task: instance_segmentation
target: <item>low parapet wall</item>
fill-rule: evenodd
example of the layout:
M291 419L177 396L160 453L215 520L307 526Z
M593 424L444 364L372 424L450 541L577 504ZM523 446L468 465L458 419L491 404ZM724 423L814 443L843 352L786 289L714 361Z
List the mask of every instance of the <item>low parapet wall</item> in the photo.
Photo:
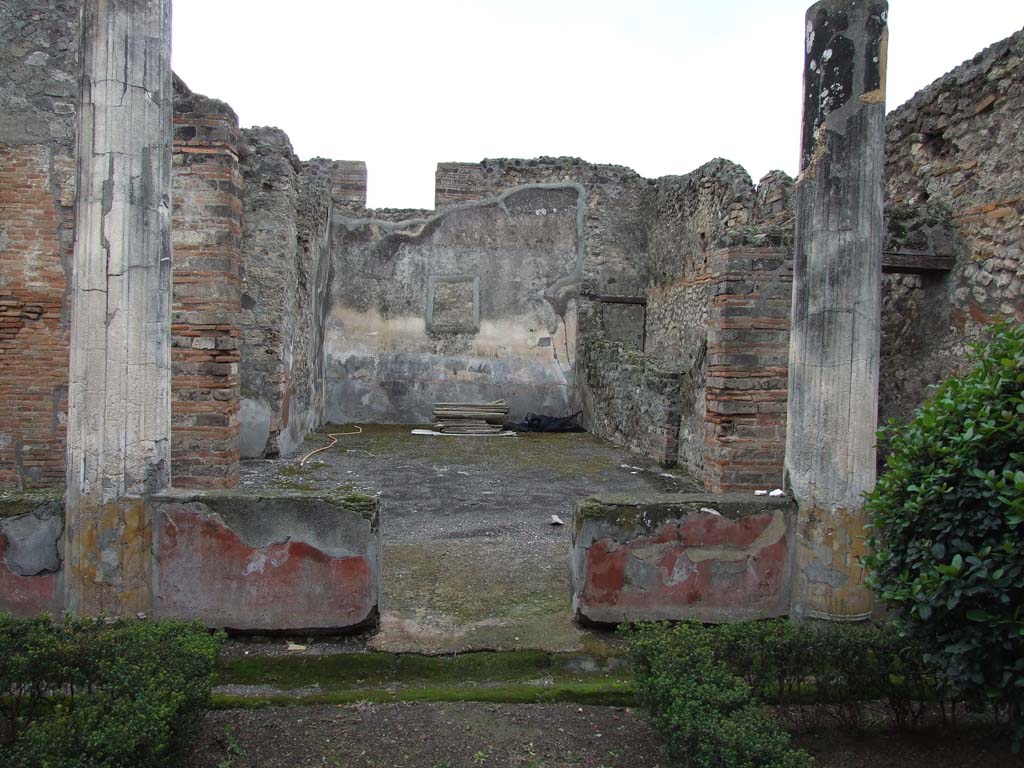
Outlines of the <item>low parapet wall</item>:
M379 497L330 493L315 495L284 492L254 495L225 492L194 492L172 491L152 498L156 575L154 579L154 612L160 618L198 619L209 625L244 631L333 630L352 629L376 620L380 579Z
M579 501L575 511L572 545L572 580L574 612L580 623L606 625L627 621L694 619L710 623L781 616L788 613L794 506L790 499L761 497L745 494L678 494L641 497L607 496Z
M61 540L63 529L63 504L58 494L44 491L30 492L0 491L0 612L8 612L19 617L33 616L42 613L60 613L58 581L62 563Z
M379 526L380 498L340 492L307 493L283 492L248 494L231 491L197 491L169 490L146 499L154 565L151 587L153 617L202 620L207 626L243 631L276 632L347 631L375 623L379 606L381 567ZM3 493L0 497L0 610L24 617L45 612L57 614L62 610L60 580L62 561L63 503L57 495Z

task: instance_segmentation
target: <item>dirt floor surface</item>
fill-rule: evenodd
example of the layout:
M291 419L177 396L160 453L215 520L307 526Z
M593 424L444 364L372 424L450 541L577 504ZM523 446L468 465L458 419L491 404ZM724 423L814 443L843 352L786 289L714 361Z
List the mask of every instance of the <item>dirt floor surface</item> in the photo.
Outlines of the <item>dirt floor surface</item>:
M208 713L183 768L602 768L666 768L670 765L660 753L657 738L641 711L627 708L549 705L403 703L378 705L356 704L341 706L299 707L216 711ZM797 735L795 744L811 752L818 768L1022 768L1024 759L976 735L930 729L903 734L891 732L842 733L830 729Z

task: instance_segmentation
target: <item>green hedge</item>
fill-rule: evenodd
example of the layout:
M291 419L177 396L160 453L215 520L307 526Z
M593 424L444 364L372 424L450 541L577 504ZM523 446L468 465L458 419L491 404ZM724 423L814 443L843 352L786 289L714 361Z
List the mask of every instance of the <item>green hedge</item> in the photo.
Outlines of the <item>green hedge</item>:
M845 726L861 726L867 702L885 702L898 727L919 721L928 706L938 704L946 711L941 677L923 661L921 646L895 623L876 628L851 625L770 620L705 627L691 622L679 624L641 624L625 629L640 701L647 707L671 757L688 768L735 766L739 768L790 768L810 765L808 756L789 748L788 737L771 716L766 704L800 705L808 720L836 719Z
M959 694L976 702L989 701L1001 707L1014 727L1018 746L1024 742L1024 325L996 325L990 341L974 348L974 368L964 376L945 381L905 426L892 422L878 434L887 452L886 466L866 504L871 517L871 545L875 553L867 559L871 585L884 602L902 616L918 638L928 661L936 665Z
M766 706L757 699L751 685L733 673L727 664L716 658L714 633L695 623L687 622L672 626L661 624L642 624L627 630L630 661L636 678L638 699L650 710L655 728L660 734L669 757L691 768L808 768L812 763L807 753L790 749L788 735L776 724Z
M923 649L907 630L893 621L880 627L816 622L798 623L781 620L729 624L708 628L715 658L748 683L757 698L774 704L789 705L802 704L819 705L814 718L820 720L827 716L858 727L864 719L864 703L884 701L896 726L903 727L919 721L930 703L947 707L941 677L923 660Z
M209 699L215 660L223 636L211 636L201 625L177 622L121 621L111 624L90 620L71 620L55 623L47 617L19 619L0 613L0 737L0 764L14 768L154 768L171 764Z

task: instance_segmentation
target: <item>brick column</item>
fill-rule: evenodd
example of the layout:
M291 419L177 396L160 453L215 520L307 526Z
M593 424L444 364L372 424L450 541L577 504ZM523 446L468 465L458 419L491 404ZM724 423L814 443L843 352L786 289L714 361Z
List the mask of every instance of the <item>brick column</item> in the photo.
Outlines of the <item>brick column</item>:
M239 367L241 292L241 177L238 161L239 128L236 114L222 102L191 93L181 81L176 81L172 183L174 199L173 226L174 254L172 324L172 452L173 485L185 488L237 487L239 479L239 416L240 394Z
M865 553L863 493L874 486L880 332L880 296L883 229L884 100L887 4L881 0L821 0L807 11L801 173L798 177L786 457L787 480L799 506L793 612L797 616L838 620L857 620L871 615L872 595L865 585L860 558Z
M783 248L728 248L709 254L711 276L707 348L705 466L707 489L715 492L778 488L782 485L786 426L787 376L790 307L792 284L792 262Z
M170 0L85 0L82 5L81 90L78 142L78 192L73 272L73 303L70 372L65 547L66 607L75 614L126 614L147 609L151 602L151 530L142 494L165 488L170 478L170 394L171 206L170 193L172 96L170 61Z

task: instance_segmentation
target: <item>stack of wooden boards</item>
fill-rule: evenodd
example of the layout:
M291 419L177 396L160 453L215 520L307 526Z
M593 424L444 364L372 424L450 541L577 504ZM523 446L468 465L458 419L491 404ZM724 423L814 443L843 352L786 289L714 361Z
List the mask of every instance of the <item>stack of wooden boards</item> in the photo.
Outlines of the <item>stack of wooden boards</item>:
M488 403L437 403L433 410L434 427L437 431L448 434L479 435L498 434L504 431L504 425L508 422L509 408L506 401L501 400Z

